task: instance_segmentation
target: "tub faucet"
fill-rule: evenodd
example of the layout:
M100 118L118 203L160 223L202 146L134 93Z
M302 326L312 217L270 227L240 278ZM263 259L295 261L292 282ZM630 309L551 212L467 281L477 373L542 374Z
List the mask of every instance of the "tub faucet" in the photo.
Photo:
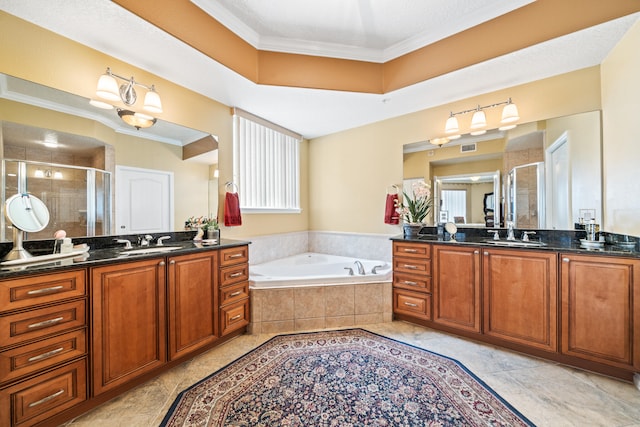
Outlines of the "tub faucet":
M374 266L372 270L372 274L378 274L378 273L377 269L379 268L383 268L386 266L382 265L377 265L375 266Z
M350 267L344 267L345 270L348 270L348 274L349 276L353 276L354 274L353 269Z
M511 241L515 241L514 228L514 222L510 221L508 221L507 224L508 229L507 232L507 236L506 240Z
M356 260L355 263L358 269L358 274L363 275L367 274L366 273L363 264L358 260Z

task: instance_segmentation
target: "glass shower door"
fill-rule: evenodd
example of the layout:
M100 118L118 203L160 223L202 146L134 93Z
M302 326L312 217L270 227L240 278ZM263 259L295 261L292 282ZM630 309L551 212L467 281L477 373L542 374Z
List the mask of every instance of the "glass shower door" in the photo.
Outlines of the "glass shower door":
M515 227L520 228L540 229L545 227L545 201L544 166L544 162L538 162L515 167L508 173L507 208L507 220L514 222Z

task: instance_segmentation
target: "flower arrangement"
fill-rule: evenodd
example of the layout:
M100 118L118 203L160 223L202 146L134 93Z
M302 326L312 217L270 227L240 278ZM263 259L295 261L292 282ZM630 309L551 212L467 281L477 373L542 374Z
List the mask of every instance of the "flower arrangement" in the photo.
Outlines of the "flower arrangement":
M217 219L213 217L206 217L202 216L198 217L193 216L188 218L185 222L185 229L195 229L200 228L205 231L210 230L215 230L219 229L219 225Z
M431 196L431 186L423 181L415 181L412 186L412 198L404 191L402 201L396 201L396 211L402 218L405 223L413 224L422 223L431 210L433 202Z

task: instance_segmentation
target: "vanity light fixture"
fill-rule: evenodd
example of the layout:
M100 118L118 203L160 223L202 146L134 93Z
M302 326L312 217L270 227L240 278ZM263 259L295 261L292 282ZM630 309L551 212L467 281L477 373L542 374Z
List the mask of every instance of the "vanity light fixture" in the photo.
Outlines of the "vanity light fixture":
M135 104L138 98L135 88L136 86L141 87L147 90L145 95L142 109L151 113L163 113L162 105L160 97L156 91L154 85L147 86L139 82L135 81L134 77L128 78L113 73L108 66L105 74L101 75L97 85L96 94L101 98L115 102L122 101L126 106L131 106ZM141 114L125 109L118 109L118 114L126 123L139 129L152 126L157 120L153 117L146 115L137 116L134 120L133 116ZM90 103L99 108L114 108L110 104L95 100L91 100ZM117 78L125 82L119 86Z
M469 113L473 113L470 128L470 134L475 136L486 133L487 121L485 112L483 110L504 105L502 113L500 130L506 130L516 128L516 123L520 118L516 104L513 103L511 98L507 98L509 100L501 102L483 106L478 105L474 108L457 112L451 112L449 117L446 122L445 127L445 133L449 135L448 139L460 138L460 128L458 120L456 116Z

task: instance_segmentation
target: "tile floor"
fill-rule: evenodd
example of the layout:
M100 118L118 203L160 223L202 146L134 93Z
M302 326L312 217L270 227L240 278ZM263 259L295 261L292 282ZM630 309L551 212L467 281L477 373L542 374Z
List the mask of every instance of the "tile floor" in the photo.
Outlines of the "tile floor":
M562 427L567 426L640 427L640 391L632 384L530 357L452 336L426 328L402 322L392 322L361 327L364 329L457 359L529 419L538 426ZM167 372L72 421L66 425L70 427L140 427L157 426L180 391L239 357L273 336L269 334L240 336Z

